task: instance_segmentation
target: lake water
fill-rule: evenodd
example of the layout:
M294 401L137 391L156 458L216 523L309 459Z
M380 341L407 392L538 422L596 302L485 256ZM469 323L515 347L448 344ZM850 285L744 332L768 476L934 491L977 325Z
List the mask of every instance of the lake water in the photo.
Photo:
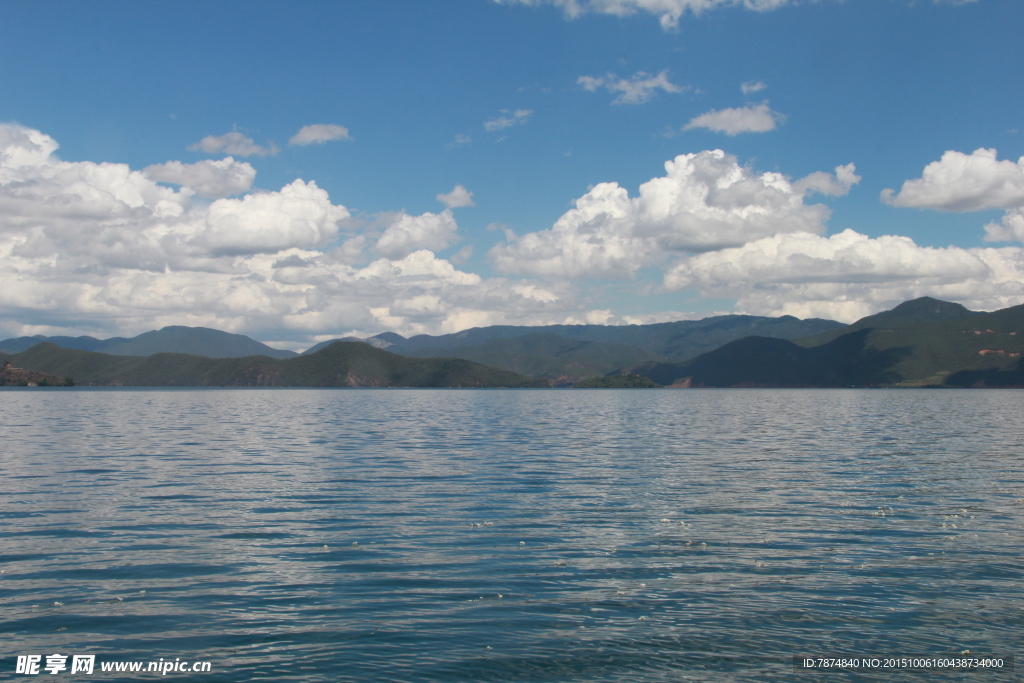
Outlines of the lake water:
M168 673L166 678L218 681L826 681L1020 680L1012 671L795 672L792 656L1012 655L1024 640L1024 475L1022 469L1024 391L779 390L599 391L547 390L28 390L0 391L3 438L0 459L0 678L56 679L49 674L15 676L17 655L96 655L94 675L60 674L75 680L160 677L100 672L102 661L210 661L210 674Z

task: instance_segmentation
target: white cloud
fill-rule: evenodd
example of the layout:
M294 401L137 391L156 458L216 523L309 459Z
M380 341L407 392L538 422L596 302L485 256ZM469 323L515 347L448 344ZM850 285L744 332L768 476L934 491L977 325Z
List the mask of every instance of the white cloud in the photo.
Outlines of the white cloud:
M251 187L256 175L256 170L248 163L235 161L231 156L218 161L205 160L191 164L184 164L179 161L171 161L161 164L152 165L143 169L143 174L148 178L155 181L176 184L192 188L203 196L214 198L224 197L247 191Z
M66 268L91 269L122 268L152 270L199 268L231 269L216 258L225 254L252 254L294 247L308 248L323 245L337 234L338 222L349 216L345 207L332 205L326 192L300 179L276 192L250 194L238 199L223 198L204 206L193 206L191 188L176 190L156 184L158 179L194 182L211 195L250 186L254 173L250 165L229 159L188 165L173 162L152 166L142 173L122 164L62 161L51 154L57 148L51 137L19 127L0 126L0 141L15 139L4 147L4 162L0 167L0 231L15 256L56 257ZM35 149L25 149L24 141L35 139Z
M777 123L785 121L785 117L769 108L767 103L739 108L730 108L719 110L712 110L694 118L684 126L682 130L689 130L697 128L703 128L733 136L743 133L756 132L766 132L775 129Z
M740 87L744 95L747 95L753 93L758 92L767 88L766 84L760 81L752 81L748 82L743 82Z
M997 161L997 150L980 148L969 155L958 151L946 151L939 160L928 164L924 169L920 178L905 181L897 195L892 189L882 190L881 197L882 202L899 207L911 207L956 212L965 212L1002 209L1007 210L999 223L991 222L985 225L986 241L1013 241L1024 242L1024 156L1016 162L1008 160Z
M974 309L990 310L1020 303L1024 296L1024 249L975 249L922 247L903 236L870 237L848 230L830 237L802 233L773 235L739 247L687 257L665 273L664 284L669 290L697 289L708 295L738 297L740 310L760 315L794 315L800 317L824 317L848 322L907 300L925 295L960 302Z
M5 170L4 176L0 180L6 180L11 170L27 167L39 167L47 164L50 160L52 153L58 149L58 145L53 138L39 131L12 124L0 124L0 168Z
M708 251L737 246L777 233L797 232L822 233L831 211L824 205L804 203L805 193L823 188L820 177L793 182L779 173L758 174L740 165L734 156L718 150L678 156L665 164L666 175L641 184L637 198L630 198L626 189L613 182L600 183L575 202L577 207L565 213L550 229L519 236L508 234L506 243L495 246L489 256L500 271L560 278L608 277L631 277L641 266L661 264L671 251ZM852 185L858 179L853 164L836 169L842 175L833 180L829 189Z
M192 191L167 187L124 164L62 161L54 155L58 143L38 130L0 124L0 333L15 337L24 333L129 335L171 324L199 325L277 339L311 339L319 335L372 334L389 328L403 334L454 332L473 325L553 323L588 315L587 308L565 284L544 285L502 278L483 279L430 252L458 241L457 228L450 210L418 216L391 214L374 221L356 221L313 182L298 180L275 192L251 193L206 204L192 203ZM156 168L193 178L211 169L207 167L166 164ZM377 259L367 263L366 254L375 252Z
M704 11L720 7L740 6L759 11L769 11L789 4L791 0L494 0L500 4L521 4L535 6L547 4L562 8L568 18L575 18L587 12L593 12L618 16L628 16L641 11L657 16L662 27L667 30L677 27L679 19L688 11L696 16Z
M250 194L238 199L221 199L211 204L206 211L201 231L190 240L191 244L202 245L215 254L238 254L273 253L291 248L310 248L324 246L338 233L338 222L350 217L346 207L332 205L326 191L317 187L315 183L297 180L275 192Z
M328 141L339 140L351 140L349 130L343 126L331 124L313 124L302 127L289 141L290 145L306 146L312 144L321 144Z
M461 184L457 184L452 191L446 194L440 194L436 195L436 199L444 204L448 209L464 207L476 206L472 199L474 193L470 192Z
M657 90L672 93L684 92L684 88L671 83L668 79L667 69L654 76L640 70L629 78L618 78L614 73L609 73L604 77L579 76L576 83L592 93L602 87L612 93L618 93L617 97L613 100L612 104L641 104L649 101Z
M472 143L472 136L465 134L455 134L452 142L448 143L448 147L454 147L466 145Z
M58 145L52 138L38 131L8 124L0 124L0 233L12 256L60 255L74 259L79 253L92 253L96 259L148 264L153 257L153 236L143 228L162 221L181 221L191 207L191 192L164 187L124 164L61 161L53 155Z
M1009 160L997 161L997 150L981 148L968 155L954 150L945 152L939 161L932 162L924 168L921 178L905 181L899 193L895 195L892 189L883 190L881 197L883 202L898 207L911 207L963 212L991 209L1007 209L1024 206L1024 156L1015 163Z
M466 263L472 255L474 251L473 245L465 245L457 252L449 257L448 259L452 264L461 265Z
M200 151L210 154L223 153L245 157L254 155L261 156L271 156L276 154L281 150L272 142L268 141L266 146L259 145L251 138L237 131L232 131L220 136L207 136L198 142L191 145L186 149L193 151Z
M1024 209L1019 208L1008 210L1003 216L1000 223L989 223L985 225L986 234L985 241L1011 241L1024 242Z
M790 5L799 4L799 0L493 0L499 4L536 6L549 5L560 8L570 20L590 12L621 17L630 16L640 12L656 16L664 30L672 30L678 27L679 20L688 12L697 17L703 12L719 8L740 7L756 11L766 12ZM936 4L963 5L971 4L980 0L932 0Z
M459 241L458 228L450 209L446 209L438 214L430 213L414 216L402 212L392 215L387 228L377 242L375 248L377 252L391 259L399 259L419 250L439 251Z
M831 196L842 196L847 194L852 186L860 182L861 176L857 175L855 165L851 163L846 165L836 167L834 175L824 172L814 172L794 183L794 188L802 192L816 192Z
M532 110L519 109L512 112L506 110L502 110L501 115L485 122L483 126L487 132L492 132L518 125L525 124L533 114Z

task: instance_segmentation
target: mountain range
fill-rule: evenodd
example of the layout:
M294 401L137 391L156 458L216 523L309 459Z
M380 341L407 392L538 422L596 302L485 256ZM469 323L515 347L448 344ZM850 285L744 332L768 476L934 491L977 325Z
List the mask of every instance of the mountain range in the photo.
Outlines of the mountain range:
M792 341L753 336L731 342L684 363L648 362L628 369L661 385L692 387L820 387L921 386L990 387L1024 386L1024 305L987 313L973 312L959 305L926 297L902 303L892 310L867 317L840 329Z
M112 355L147 356L158 353L185 353L214 358L225 358L261 355L282 359L296 356L296 352L276 349L245 336L202 327L171 326L155 331L150 331L131 338L116 337L103 340L88 336L73 337L61 336L48 337L40 335L7 339L0 342L0 351L12 354L24 351L40 343L47 342L63 348L98 352Z
M407 339L390 331L364 340L390 352L417 357L455 357L551 380L557 385L571 385L584 378L611 373L624 368L650 361L677 362L691 359L731 341L755 334L772 338L794 339L841 329L844 325L835 321L818 319L801 320L791 316L777 318L741 315L726 315L701 319L642 325L605 326L601 325L498 326L470 329L447 335L418 335ZM325 342L306 352L318 350Z
M336 342L361 341L396 354L422 358L439 357L459 358L544 379L563 385L649 361L675 362L690 359L730 341L754 334L790 339L831 331L843 327L839 322L818 319L802 320L789 316L777 318L740 315L726 315L697 320L641 325L609 326L596 325L498 326L475 328L441 336L419 335L409 338L388 331L366 339L346 337L324 341L309 348L300 355L312 355ZM132 337L101 340L91 337L22 337L0 341L0 351L15 355L45 341L63 348L117 355L147 356L159 353L180 353L216 358L232 358L260 355L283 359L296 357L296 352L274 349L248 337L207 328L174 326Z
M204 328L170 327L130 339L48 338L91 348L67 348L38 337L0 341L0 352L16 367L88 384L176 386L572 386L600 388L693 387L919 387L923 386L990 387L1024 386L1024 305L987 313L970 311L961 305L924 297L846 325L828 320L722 315L696 321L627 326L561 325L538 327L495 326L439 336L419 335L408 339L390 331L365 340L323 342L301 354L276 351L249 338ZM114 352L141 349L132 356Z
M118 386L287 387L402 387L509 388L547 387L548 382L460 359L443 358L423 359L409 358L390 353L360 342L336 342L313 354L283 359L277 359L262 355L233 358L218 358L163 352L147 356L126 356L63 348L44 341L21 353L8 356L5 360L18 368L45 373L82 385Z

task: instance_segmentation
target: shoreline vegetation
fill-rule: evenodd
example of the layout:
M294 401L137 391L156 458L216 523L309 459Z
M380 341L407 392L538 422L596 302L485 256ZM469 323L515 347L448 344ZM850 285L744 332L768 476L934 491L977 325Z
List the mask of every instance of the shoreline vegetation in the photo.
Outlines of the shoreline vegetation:
M203 328L172 327L127 339L98 340L90 337L26 337L0 341L0 386L296 387L598 388L742 388L937 387L1024 388L1024 305L987 313L972 312L960 305L924 297L848 325L817 319L802 321L792 317L718 316L697 321L625 326L571 325L475 328L451 335L406 337L388 332L366 339L349 338L321 343L304 352L252 353L268 347L250 338Z
M75 382L70 378L52 375L37 371L28 370L16 367L8 363L4 365L0 375L0 387L14 386L29 387L42 387L75 386Z

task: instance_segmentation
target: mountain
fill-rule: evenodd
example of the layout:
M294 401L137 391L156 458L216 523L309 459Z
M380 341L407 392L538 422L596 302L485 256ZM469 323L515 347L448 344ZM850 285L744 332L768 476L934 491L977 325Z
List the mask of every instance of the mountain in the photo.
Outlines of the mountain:
M274 349L243 335L229 333L202 327L170 326L157 331L146 332L133 338L123 338L119 337L101 340L86 336L80 337L50 337L38 336L17 338L0 341L0 350L13 354L26 350L42 342L52 343L63 348L99 352L114 355L148 356L157 353L184 353L215 358L224 358L263 355L275 358L288 358L296 356L294 352Z
M645 363L631 370L664 385L724 387L730 386L819 387L858 386L1024 386L1024 305L987 313L972 312L956 304L926 298L907 302L889 311L864 318L839 331L793 342L754 336L736 341L684 363Z
M369 338L372 339L376 339L391 345L400 344L406 341L406 338L394 332L384 332Z
M19 353L28 349L37 344L45 342L52 343L64 348L91 351L95 351L108 341L118 343L128 341L124 338L114 338L107 340L101 340L88 336L73 337L63 336L57 336L49 337L41 335L26 337L10 338L0 342L0 352L11 354Z
M192 355L162 352L146 356L123 356L63 348L51 343L42 343L8 358L14 366L74 380L79 385L128 386L341 387L548 387L547 382L460 359L417 359L396 355L361 342L337 342L314 354L284 359L256 356L217 359Z
M495 339L479 344L446 348L427 347L403 351L405 355L424 358L442 356L460 358L536 377L551 379L564 385L586 377L608 374L620 368L655 359L655 355L634 346L620 344L573 340L548 332L534 332L520 337Z
M559 385L572 384L586 377L605 374L648 361L675 361L689 359L733 340L753 334L787 339L816 334L843 327L841 323L820 319L800 320L791 316L776 318L739 315L727 315L698 320L644 325L609 326L599 325L500 326L470 329L447 335L417 335L408 339L390 331L366 339L346 338L321 342L306 350L303 355L314 353L336 341L359 341L403 355L422 358L461 358L508 370L551 380Z
M851 331L868 327L875 328L905 328L909 326L924 323L959 321L981 314L970 310L959 304L939 300L929 297L922 297L901 303L893 309L863 318L847 326L834 329L800 339L794 338L797 343L806 346L815 346L825 343Z
M831 387L872 386L899 381L900 377L887 369L901 357L902 350L879 351L867 348L866 339L871 330L865 329L856 331L820 346L805 348L787 340L762 337L749 337L732 342L690 361L678 364L652 363L633 368L634 372L660 384L690 387Z
M468 346L481 346L497 339L514 339L537 333L549 333L570 340L631 346L665 360L680 361L695 357L733 340L752 335L790 339L813 335L845 327L841 322L818 319L801 320L791 316L776 318L741 315L726 315L702 319L640 325L607 326L603 325L556 325L529 327L523 326L497 326L474 328L451 334L438 336L418 335L401 341L395 340L388 348L393 352L412 355L423 349L431 349L432 353Z
M730 315L697 320L644 325L604 326L600 325L500 326L477 328L440 336L418 335L409 339L392 332L385 332L366 339L348 337L321 342L306 350L302 355L313 355L337 341L361 341L378 348L413 357L457 357L532 375L571 382L583 377L603 374L649 360L674 361L687 360L735 339L753 334L790 339L827 332L843 325L837 322L817 319L801 320L788 316L777 318ZM180 353L216 358L232 358L259 355L282 359L296 357L295 352L275 349L245 336L201 327L171 326L129 338L118 337L102 340L91 337L22 337L0 341L0 350L12 354L20 353L42 342L48 342L64 348L123 356L147 356L159 353Z
M393 340L406 340L402 336L392 332L385 332L365 339L356 337L348 337L336 338L320 342L304 351L299 355L308 355L317 352L338 341L351 342L361 342L366 343L376 348L386 349L397 343Z

